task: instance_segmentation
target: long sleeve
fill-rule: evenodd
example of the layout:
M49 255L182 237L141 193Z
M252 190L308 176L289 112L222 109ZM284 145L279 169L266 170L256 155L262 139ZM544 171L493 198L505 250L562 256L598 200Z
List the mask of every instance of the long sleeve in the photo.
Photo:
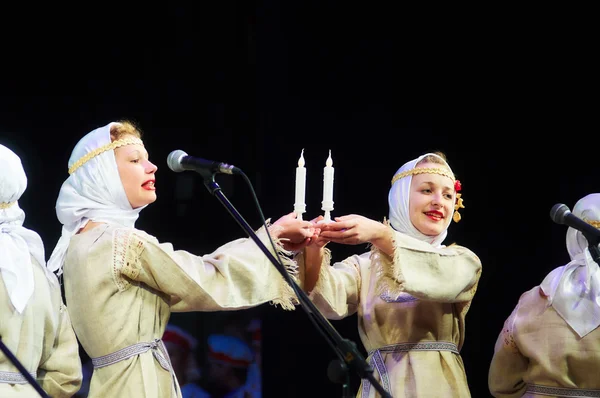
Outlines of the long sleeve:
M479 258L471 251L464 247L456 245L436 249L426 242L415 239L399 232L395 232L394 239L394 254L393 259L375 248L371 260L379 266L378 273L382 279L381 288L389 293L396 293L405 292L423 300L454 303L470 302L475 294L482 267Z
M0 333L3 342L28 371L36 374L36 383L53 398L71 397L80 389L82 381L82 373L78 342L73 331L68 312L63 303L59 281L54 274L49 278L45 270L38 264L36 259L31 256L35 287L34 293L22 314L17 314L9 301L0 299ZM33 397L38 395L30 384L20 384L0 383L0 397ZM0 352L0 373L19 373L18 369ZM8 297L5 293L5 284L0 277L0 297Z
M168 296L172 311L209 311L243 309L259 305L269 301L281 305L285 309L293 309L296 298L295 294L279 272L253 240L246 238L237 239L222 246L212 253L200 256L181 250L174 250L171 244L158 242L155 238L139 230L124 229L115 231L113 246L116 252L116 258L122 259L116 261L118 284L126 284L128 279L143 283ZM277 243L278 250L287 269L294 272L294 264L282 247ZM262 242L274 253L268 240L265 229L261 228L257 233Z
M79 346L72 328L68 312L65 306L61 304L59 319L59 328L55 337L49 356L43 360L38 369L38 380L42 389L48 393L48 395L54 398L69 397L73 396L80 389L82 382L82 367L79 352Z
M490 392L495 398L516 398L522 396L527 386L523 379L523 377L528 367L528 360L520 352L514 338L514 329L517 313L519 306L517 306L505 322L502 331L499 335L495 345L494 354L490 366L488 376L488 384Z
M361 262L368 261L368 253L361 256L355 255L346 259L341 262L337 262L331 265L331 251L325 248L317 282L313 290L309 293L309 297L315 306L329 319L340 319L353 314L357 311L359 300L361 280L360 269ZM304 267L304 255L301 251L295 258L298 265L299 273L302 274Z

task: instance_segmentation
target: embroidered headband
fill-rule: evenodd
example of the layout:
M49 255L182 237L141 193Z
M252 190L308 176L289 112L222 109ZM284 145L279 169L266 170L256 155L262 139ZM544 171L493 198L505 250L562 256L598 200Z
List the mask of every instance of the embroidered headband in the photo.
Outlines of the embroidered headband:
M392 179L391 183L392 185L397 181L402 178L410 175L423 174L437 174L448 177L453 181L456 194L456 200L454 208L453 220L456 222L460 221L462 217L458 211L461 208L465 208L463 203L462 194L458 193L462 189L462 185L460 181L456 179L450 170L443 168L419 168L418 167L396 174Z
M396 174L393 178L391 182L392 185L398 180L409 175L422 174L437 174L445 176L449 178L454 182L455 178L453 174L447 169L443 168L415 168Z
M117 140L108 144L98 148L88 153L79 159L69 168L68 173L72 174L80 167L88 161L104 152L123 146L135 144L143 145L143 141L136 137L128 137L123 139Z

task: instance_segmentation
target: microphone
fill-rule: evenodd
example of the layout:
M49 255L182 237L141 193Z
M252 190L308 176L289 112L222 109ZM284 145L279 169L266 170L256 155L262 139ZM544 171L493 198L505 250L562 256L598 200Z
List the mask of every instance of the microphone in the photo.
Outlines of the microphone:
M242 174L241 170L235 166L224 163L204 159L190 156L185 152L181 150L174 150L168 155L167 162L169 168L175 172L181 172L187 170L195 171L203 174L207 172L211 174L221 173L224 174Z
M592 237L600 238L600 230L594 227L573 214L565 204L560 204L560 203L553 206L550 212L550 216L553 221L558 224L563 224L575 229L583 233L588 240Z

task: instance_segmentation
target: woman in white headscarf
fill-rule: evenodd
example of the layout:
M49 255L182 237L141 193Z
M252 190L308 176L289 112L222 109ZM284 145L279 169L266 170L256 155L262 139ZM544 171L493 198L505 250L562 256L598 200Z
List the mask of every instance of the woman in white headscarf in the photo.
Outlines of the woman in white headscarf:
M427 153L404 164L394 176L388 198L389 206L389 221L379 222L357 215L340 216L333 222L321 226L320 237L304 249L298 258L300 282L318 308L330 319L339 319L358 313L358 327L362 342L369 354L367 359L374 369L374 377L392 397L470 397L470 392L462 359L459 353L465 338L465 317L475 293L481 272L480 259L467 248L458 245L442 246L450 221L460 221L459 208L463 207L459 183L442 153ZM331 252L324 245L328 242L356 245L368 242L371 246L368 252L350 257L331 266ZM365 398L381 396L368 380L363 380L357 396Z
M490 391L494 397L534 397L541 396L574 397L600 397L600 294L600 271L597 263L591 256L587 239L581 232L569 227L566 233L566 245L571 261L567 264L556 268L545 277L541 284L522 294L514 310L505 322L496 342L494 355L489 369L488 382ZM600 227L600 193L594 193L581 198L574 207L573 214L596 228Z
M64 307L59 284L57 277L47 269L42 239L37 233L22 226L26 215L17 202L27 187L27 178L19 157L7 147L0 145L0 335L4 344L30 373L42 389L51 397L71 397L80 389L82 379L81 364L76 337L72 329L68 313ZM0 351L0 397L33 397L39 394L8 357Z
M212 253L200 256L179 250L134 227L139 212L156 199L155 183L157 167L150 161L139 130L129 122L110 123L87 134L76 145L68 162L69 176L62 186L56 204L57 217L62 224L62 234L49 260L49 268L64 277L65 297L76 334L94 366L88 397L141 397L148 398L181 397L180 387L161 339L172 312L234 310L256 306L269 302L293 310L296 298L293 291L255 242L248 238L237 239L218 248ZM294 263L285 255L309 242L315 231L310 222L299 220L289 213L268 228L286 266L293 271ZM272 250L265 228L256 232L268 249Z

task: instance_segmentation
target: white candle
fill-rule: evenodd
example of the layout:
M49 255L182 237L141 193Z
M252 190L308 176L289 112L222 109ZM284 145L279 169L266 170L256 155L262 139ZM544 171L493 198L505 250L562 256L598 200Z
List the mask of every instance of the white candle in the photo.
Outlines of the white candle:
M329 211L333 211L333 189L334 173L333 162L331 156L331 151L330 149L328 158L326 161L326 165L324 169L323 179L323 193L322 210Z
M304 213L306 209L305 202L306 171L305 165L305 161L303 157L303 148L300 157L298 161L298 166L296 169L295 196L294 212L297 214L297 219L302 219L302 213Z

